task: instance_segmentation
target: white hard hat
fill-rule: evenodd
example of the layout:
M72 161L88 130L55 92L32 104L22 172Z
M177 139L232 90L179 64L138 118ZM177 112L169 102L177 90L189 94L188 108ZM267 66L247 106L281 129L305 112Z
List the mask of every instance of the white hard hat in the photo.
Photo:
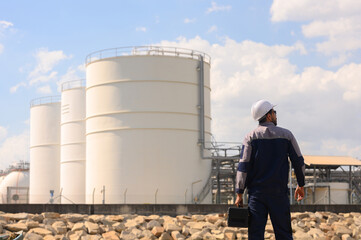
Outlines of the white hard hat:
M269 102L265 100L260 100L258 101L252 105L251 112L252 115L255 120L258 121L268 112L276 105L273 105Z

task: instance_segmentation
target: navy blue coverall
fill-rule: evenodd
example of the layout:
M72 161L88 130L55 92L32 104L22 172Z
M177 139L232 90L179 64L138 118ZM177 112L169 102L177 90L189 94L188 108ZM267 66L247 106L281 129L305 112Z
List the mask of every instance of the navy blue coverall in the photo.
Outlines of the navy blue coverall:
M290 208L287 184L288 184L289 164L288 159L290 159L296 175L299 188L304 186L304 175L305 167L303 158L296 140L293 135L289 130L275 126L272 122L260 123L257 128L248 134L244 140L241 154L241 158L238 165L236 181L236 193L243 193L247 187L249 196L248 200L249 218L249 225L248 230L249 240L257 240L264 239L264 233L267 220L269 213L275 233L276 239L292 239L292 232L290 214Z

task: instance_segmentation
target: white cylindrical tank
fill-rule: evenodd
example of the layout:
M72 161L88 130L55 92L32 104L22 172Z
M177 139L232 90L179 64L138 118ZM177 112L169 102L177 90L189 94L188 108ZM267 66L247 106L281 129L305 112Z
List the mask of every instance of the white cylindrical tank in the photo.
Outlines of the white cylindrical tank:
M307 196L306 203L309 204L349 204L349 183L343 182L324 182L320 183L317 183L315 190L315 200L313 203L312 197L313 195L312 190L313 188L313 184L311 184L307 185L307 192L308 198Z
M62 194L61 203L85 203L85 169L86 165L85 158L85 86L85 80L78 80L74 81L66 82L62 84L61 105L61 150L60 173L60 186L62 191L61 196Z
M29 178L29 171L27 170L22 171L20 170L15 170L6 175L6 176L3 180L0 185L0 196L1 203L28 203Z
M60 103L60 97L46 97L42 98L36 99L31 102L30 117L30 178L29 201L31 203L48 203L51 198L51 191L53 191L54 198L55 197L59 196L60 184ZM54 203L58 203L60 199L58 197Z
M210 141L211 137L210 126L211 119L210 108L210 60L207 55L195 51L171 48L133 48L131 52L127 52L122 49L113 49L109 51L101 51L88 56L86 71L87 78L86 101L86 154L87 158L86 175L86 203L170 203L192 203L194 198L199 194L207 183L211 172L211 161L201 159L199 142L199 75L200 55L204 56L204 83L205 141ZM207 197L205 202L210 203L212 197Z
M4 179L5 179L6 175L2 175L1 177L0 175L0 185L1 183Z

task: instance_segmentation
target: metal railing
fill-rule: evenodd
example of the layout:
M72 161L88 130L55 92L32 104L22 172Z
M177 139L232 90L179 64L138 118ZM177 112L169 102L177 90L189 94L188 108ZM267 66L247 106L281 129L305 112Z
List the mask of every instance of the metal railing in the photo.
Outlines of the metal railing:
M47 104L52 103L59 103L61 100L61 96L47 96L49 97L44 97L38 98L31 100L30 104L30 108L31 107L39 105Z
M183 48L172 47L156 46L134 46L132 47L125 47L105 49L91 53L86 57L85 64L87 65L95 61L107 58L123 56L138 56L142 55L161 56L173 56L194 59L199 60L202 55L204 62L211 63L211 57L207 54L199 51Z
M74 80L65 82L61 84L61 92L67 90L77 88L85 87L86 81L86 79L81 79L77 80Z

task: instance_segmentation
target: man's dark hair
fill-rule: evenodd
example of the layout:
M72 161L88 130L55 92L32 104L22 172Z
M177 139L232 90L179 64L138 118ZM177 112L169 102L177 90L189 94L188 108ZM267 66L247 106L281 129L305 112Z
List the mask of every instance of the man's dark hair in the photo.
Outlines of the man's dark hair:
M259 121L259 124L264 123L265 123L267 119L267 115L270 114L272 114L272 110L274 109L269 110Z

